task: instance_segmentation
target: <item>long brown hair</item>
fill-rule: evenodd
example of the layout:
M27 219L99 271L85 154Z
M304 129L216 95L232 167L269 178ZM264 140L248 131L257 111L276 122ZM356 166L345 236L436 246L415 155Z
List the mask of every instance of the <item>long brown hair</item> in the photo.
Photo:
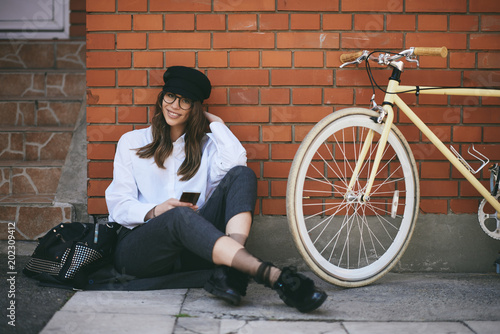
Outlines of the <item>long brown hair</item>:
M181 176L181 180L184 181L191 179L196 173L200 167L202 152L202 140L208 128L208 121L204 115L201 102L195 101L190 111L185 129L185 159L178 170L177 174ZM173 144L170 135L170 127L165 120L162 109L164 92L160 92L157 99L155 107L155 113L152 119L152 129L153 141L145 146L137 149L137 155L141 158L149 158L154 157L154 160L158 167L164 169L164 161L171 155L173 148Z

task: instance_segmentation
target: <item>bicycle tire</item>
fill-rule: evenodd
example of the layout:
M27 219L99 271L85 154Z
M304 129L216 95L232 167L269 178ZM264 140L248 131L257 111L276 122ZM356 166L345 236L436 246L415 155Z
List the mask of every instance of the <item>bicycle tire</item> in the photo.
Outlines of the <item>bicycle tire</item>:
M383 126L374 121L379 114L370 110L358 108L348 108L329 115L319 122L306 136L295 155L289 175L286 200L288 224L295 244L299 252L312 271L327 282L344 287L357 287L369 284L380 278L392 269L402 256L410 241L418 215L419 201L419 184L416 164L409 145L399 130L393 125L390 132L386 148L368 202L360 201L376 148ZM369 129L374 129L375 136L367 155L364 166L355 184L349 200L345 198L347 185L361 147L359 138L364 138ZM395 208L395 218L390 214ZM350 253L355 255L351 260Z

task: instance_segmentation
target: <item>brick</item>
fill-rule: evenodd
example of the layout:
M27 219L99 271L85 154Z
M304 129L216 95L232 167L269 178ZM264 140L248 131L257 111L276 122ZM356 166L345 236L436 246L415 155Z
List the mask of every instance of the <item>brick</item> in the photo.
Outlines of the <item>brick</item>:
M332 107L326 107L314 106L310 107L300 106L276 106L271 108L272 115L270 120L274 123L283 123L294 122L313 123L317 122L326 116L332 113Z
M290 102L290 90L286 88L261 88L261 103L264 104L289 104Z
M292 138L291 137L292 135L291 126L287 125L275 125L267 126L269 125L266 125L262 126L262 139L264 142L283 141L289 142Z
M127 86L147 86L148 74L146 70L117 70L118 80L118 84L120 87Z
M418 31L447 31L448 27L448 15L429 15L421 14L417 16L418 22Z
M469 4L469 11L472 12L481 12L492 13L496 12L496 13L500 12L500 3L496 2L497 1L481 0L475 0Z
M190 2L174 0L149 0L150 10L152 12L158 11L161 12L174 12L178 11L187 12L204 12L211 11L211 0L198 0L194 2Z
M403 0L396 0L388 2L382 2L374 0L361 0L363 1L353 2L347 1L343 2L341 7L342 11L357 11L364 12L362 11L374 12L378 11L385 12L402 12L403 8Z
M414 31L416 28L416 16L408 14L386 14L386 27L388 31Z
M211 31L224 30L226 29L226 16L223 14L198 14L196 17L196 30L207 30Z
M339 33L325 32L326 33L316 32L277 32L277 47L280 49L298 49L302 48L335 49L339 48L339 42L340 40Z
M205 33L193 32L189 33L181 32L175 33L149 33L149 48L152 49L210 49L210 33Z
M228 56L227 51L199 51L198 54L198 66L203 67L227 67L228 63Z
M118 123L148 123L148 108L144 107L122 106L124 107L118 107Z
M228 14L227 20L228 24L228 31L257 31L257 14Z
M115 86L116 83L115 78L115 70L94 70L88 69L86 73L87 86L92 87L96 87Z
M86 119L88 123L114 123L115 121L115 108L113 107L95 107L89 106L85 109L87 110L86 115Z
M274 48L274 34L270 33L252 32L232 32L228 33L218 32L213 32L213 45L214 49L264 49Z
M354 14L354 31L380 31L384 30L384 16L381 14Z
M118 11L121 12L143 12L147 11L148 4L148 0L117 0L118 6Z
M294 54L294 63L295 67L323 67L324 63L323 58L323 52L315 51L296 51Z
M313 127L313 125L305 125L307 126L301 125L297 125L295 126L294 127L294 135L295 133L294 139L295 141L300 142L304 139L306 135L310 132Z
M267 181L262 181L258 180L257 183L257 196L261 197L266 196L268 196L269 192L269 182Z
M259 92L257 88L231 88L229 91L229 100L230 104L236 104L236 105L240 104L255 105L259 103Z
M222 88L212 87L210 98L205 101L204 103L210 105L215 105L228 104L227 90L226 88Z
M259 126L253 125L232 125L231 124L230 129L237 138L241 141L252 141L256 142L259 141Z
M432 124L429 128L441 141L447 143L451 141L451 128L448 126L439 126L441 125L433 126ZM422 142L430 142L430 140L424 135L422 135Z
M287 181L278 180L276 181L271 181L271 196L276 197L282 197L286 196L287 182Z
M450 0L446 1L424 0L406 0L405 5L407 12L433 12L456 13L454 12L465 13L467 10L467 0Z
M419 118L424 122L428 124L455 124L460 122L460 108L448 107L422 107L412 107L412 109ZM409 123L409 120L406 115L400 114L399 122L404 123Z
M475 71L464 71L463 76L463 85L467 87L478 87L499 88L500 86L500 81L499 79L500 75L500 71L484 70L477 70Z
M132 66L131 59L131 52L111 52L97 51L95 52L88 52L86 62L88 68L128 68Z
M444 197L449 196L453 196L453 197L458 195L458 181L434 180L431 181L427 180L421 180L420 182L421 196L425 197L434 196L432 197L438 196L442 196Z
M451 163L447 162L422 161L420 168L420 174L422 179L448 179L450 176L450 164Z
M324 88L324 104L346 104L348 105L353 104L354 98L354 93L352 88Z
M270 162L265 161L263 164L263 174L264 178L288 178L289 171L291 166L291 162L284 162L268 161Z
M111 14L113 15L105 14L99 14L95 15L87 15L87 22L86 26L88 31L116 31L131 30L131 15L123 14Z
M143 67L152 68L163 68L163 52L149 51L144 51L142 52L134 52L134 59L133 66L136 68L145 68Z
M186 30L190 31L194 30L195 25L194 20L194 14L165 14L165 30L167 31Z
M465 49L467 45L467 35L463 33L437 33L432 32L428 33L408 33L406 39L406 45L407 47L411 46L415 47L419 46L436 47L446 46L449 49Z
M351 30L352 28L352 15L350 14L323 14L322 24L323 30Z
M478 107L468 107L463 109L463 123L470 124L500 124L500 113L496 112L497 109L493 108L485 107L480 108Z
M451 212L458 214L466 214L466 213L470 214L477 213L478 208L479 204L479 200L475 199L451 199L450 202L450 208Z
M269 199L266 198L262 199L262 213L265 215L286 215L286 200L284 199Z
M441 153L433 144L421 143L417 143L413 144L410 144L411 149L416 160L436 160L445 161L446 159Z
M464 142L468 143L475 142L481 142L482 140L482 127L466 126L459 126L457 127L453 127L453 141L456 142Z
M292 91L292 99L294 105L307 104L322 104L322 88L294 88Z
M269 73L267 70L247 69L215 69L213 70L208 70L207 75L210 79L213 86L234 86L238 85L251 86L265 86L269 84Z
M484 137L483 138L485 142L500 142L500 136L498 136L498 133L500 133L500 126L485 126L483 129L484 133L483 135Z
M269 159L269 145L267 144L254 144L244 143L242 144L245 149L247 153L247 158L250 160L255 160L259 159L261 160L265 160Z
M113 177L113 163L111 162L89 161L87 170L88 174L88 178L109 178Z
M290 14L290 26L292 30L319 30L321 25L321 18L320 14Z
M326 66L330 68L337 68L342 64L340 61L340 55L346 52L342 51L327 51L326 54Z
M272 78L271 82L273 86L279 86L283 85L287 86L291 85L306 86L313 85L311 86L325 85L329 86L333 84L333 74L331 70L315 69L276 69L271 71Z
M500 34L471 34L469 38L470 38L470 50L500 50Z
M258 51L230 51L229 56L230 60L229 61L230 67L259 67L260 63L260 55Z
M132 104L132 89L122 89L100 88L87 89L87 103L91 105L94 104L106 105L125 104Z
M229 11L241 11L245 12L250 11L275 11L275 0L263 0L245 1L223 0L214 0L214 11L220 11L224 12Z
M133 129L131 125L88 125L87 128L87 138L89 142L117 141L118 141L123 134L132 130Z
M158 95L160 91L159 89L143 88L145 89L134 89L133 94L134 104L137 105L154 105L156 102Z
M101 143L89 143L87 146L87 158L93 160L112 160L114 159L115 151L115 144Z
M88 198L87 201L88 213L92 215L104 214L108 214L108 212L106 202L104 197L100 197L102 198Z
M115 35L113 34L93 34L91 33L86 35L86 46L87 50L111 50L115 49Z
M167 67L175 65L181 65L191 67L195 67L196 60L196 56L195 52L179 51L169 51L165 52L165 60L166 62L165 67Z
M265 14L260 14L259 25L260 25L260 29L264 31L269 30L289 30L289 14L276 13L268 14L263 13Z
M157 14L134 14L133 17L133 29L136 31L152 31L163 30L163 15Z
M278 0L277 5L277 9L280 11L317 11L322 12L333 11L337 12L339 9L339 0L311 0L307 1L299 0Z
M341 47L345 49L378 49L382 48L397 49L401 49L403 46L403 37L401 33L387 33L363 32L347 33L347 32L342 34Z
M149 86L151 87L153 87L158 86L156 87L162 86L164 85L163 76L163 75L165 72L165 70L163 69L152 69L148 71L144 70L147 72L149 72ZM169 65L165 66L168 67L168 66Z
M450 31L454 32L455 31L478 31L478 25L479 19L477 15L474 15L469 14L465 15L450 15ZM484 15L482 19L482 20L484 24Z
M451 52L449 58L450 56L450 68L475 68L476 54L471 52ZM480 65L480 62L478 62L478 65Z
M420 204L420 209L423 213L436 214L447 214L448 212L448 204L447 200L441 199L421 199Z
M291 67L292 61L292 51L262 51L262 67Z
M84 2L86 5L86 11L89 12L114 12L115 10L115 0L87 0Z
M434 69L430 70L406 71L403 77L404 83L409 85L434 86L457 86L461 81L461 75L460 71L455 71L439 70Z
M146 49L146 42L147 44L146 37L146 33L117 33L117 49Z
M269 107L251 106L232 106L228 107L224 106L211 106L208 111L217 115L222 118L226 122L234 122L255 123L264 123L269 122Z
M105 195L105 191L112 181L110 180L89 180L87 190L87 196L103 196Z
M499 16L498 14L496 15L482 15L481 18L481 31L500 31L500 23Z
M271 159L274 160L293 160L294 157L299 147L299 144L296 144L289 143L285 144L272 144L271 147Z

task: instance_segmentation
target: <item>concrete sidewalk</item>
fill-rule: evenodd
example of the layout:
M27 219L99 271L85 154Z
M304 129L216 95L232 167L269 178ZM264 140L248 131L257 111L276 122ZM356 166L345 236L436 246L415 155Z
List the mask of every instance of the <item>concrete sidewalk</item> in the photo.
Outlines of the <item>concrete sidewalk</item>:
M343 289L324 282L309 274L318 284L329 293L329 297L321 308L309 314L302 314L282 303L275 292L252 282L249 286L247 295L238 307L231 306L213 297L202 289L187 289L131 292L105 291L96 292L86 291L77 292L52 318L41 332L45 334L52 333L242 333L350 333L465 333L500 334L500 274L399 274L391 273L370 286L353 289Z

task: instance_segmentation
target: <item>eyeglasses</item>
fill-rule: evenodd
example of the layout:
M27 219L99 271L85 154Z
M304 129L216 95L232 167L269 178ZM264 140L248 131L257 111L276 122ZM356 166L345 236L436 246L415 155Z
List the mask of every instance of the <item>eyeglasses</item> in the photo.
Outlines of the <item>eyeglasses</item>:
M179 100L179 104L180 108L184 110L188 110L193 106L193 102L191 99L179 96L175 94L168 92L164 94L164 98L163 99L165 103L170 104L174 103L178 98Z

